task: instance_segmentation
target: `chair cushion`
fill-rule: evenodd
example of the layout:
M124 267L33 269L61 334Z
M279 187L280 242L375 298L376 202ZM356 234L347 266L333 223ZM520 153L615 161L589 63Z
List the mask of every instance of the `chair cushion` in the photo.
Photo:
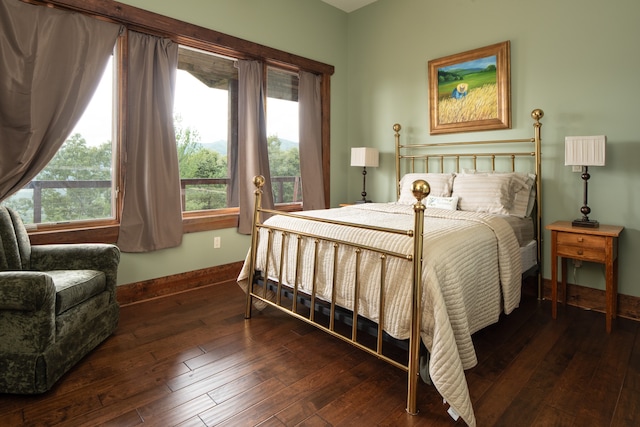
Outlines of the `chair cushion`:
M55 313L57 315L105 291L106 285L106 277L104 272L93 270L56 270L45 272L52 277L54 285L56 289L56 304Z

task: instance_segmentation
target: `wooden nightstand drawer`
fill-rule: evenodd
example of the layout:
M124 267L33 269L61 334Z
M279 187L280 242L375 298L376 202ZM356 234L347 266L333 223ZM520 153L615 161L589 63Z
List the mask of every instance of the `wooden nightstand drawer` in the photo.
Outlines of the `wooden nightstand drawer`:
M558 245L567 245L590 248L601 248L604 250L606 240L606 236L599 236L580 234L574 233L558 232L557 239Z
M578 246L557 244L557 254L560 256L576 259L580 259L585 261L604 262L605 258L605 251L604 244L598 247Z
M600 262L604 262L605 258L606 237L602 236L588 235L576 233L557 232L557 252L559 256L566 257L588 261Z

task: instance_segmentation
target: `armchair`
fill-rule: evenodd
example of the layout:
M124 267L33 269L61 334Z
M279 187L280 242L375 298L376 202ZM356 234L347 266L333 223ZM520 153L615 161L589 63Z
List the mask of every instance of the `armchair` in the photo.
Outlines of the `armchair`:
M51 388L56 381L88 353L116 330L120 309L116 299L116 281L120 252L116 246L108 244L79 244L31 245L25 228L17 212L0 205L0 368L0 393L29 394L43 393Z

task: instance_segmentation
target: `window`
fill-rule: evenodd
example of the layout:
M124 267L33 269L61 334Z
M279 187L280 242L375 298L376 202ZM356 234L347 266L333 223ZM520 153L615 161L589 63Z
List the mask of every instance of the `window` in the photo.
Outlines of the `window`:
M2 203L16 210L26 224L56 224L80 221L115 219L114 153L113 120L114 92L114 61L112 56L105 69L100 83L83 115L57 153L43 170L26 186Z
M266 106L267 136L270 168L272 184L274 195L274 203L278 204L289 203L302 203L302 192L300 174L299 138L298 123L298 75L290 72L272 67L267 68L267 101Z
M230 167L228 160L237 140L237 95L238 73L234 65L234 60L181 46L179 52L174 103L174 121L181 182L183 212L216 209L239 206L237 198L230 189L230 177L234 169Z
M258 59L264 63L267 80L267 116L274 198L285 209L298 209L302 194L299 168L297 96L298 70L302 69L322 75L322 137L325 160L329 158L329 133L330 77L335 70L332 66L211 30L122 4L115 8L88 5L82 6L82 11L98 18L121 22L130 29L169 38L180 45L175 98L176 108L174 118L181 176L184 231L192 232L237 226L238 197L229 183L236 170L237 136L237 70L234 66L235 59ZM127 49L120 45L107 68L99 88L85 114L52 161L34 180L17 194L2 202L17 209L26 223L46 224L31 232L31 239L35 244L65 242L92 241L116 242L119 231L118 215L123 193L116 190L123 180L118 136L123 134L124 114L127 110L126 99L115 99L127 85L125 66L118 59ZM76 6L65 0L46 0L45 4L72 9ZM326 160L323 172L325 184L324 192L328 197L329 169ZM99 117L98 122L92 122L92 117Z
M230 184L237 169L234 165L237 151L237 104L238 72L233 59L182 46L179 49L178 67L174 105L174 121L182 190L182 204L184 212L229 208L238 206L237 194ZM302 194L300 172L298 124L298 77L296 73L272 67L267 67L267 99L266 108L268 149L275 204L302 203Z

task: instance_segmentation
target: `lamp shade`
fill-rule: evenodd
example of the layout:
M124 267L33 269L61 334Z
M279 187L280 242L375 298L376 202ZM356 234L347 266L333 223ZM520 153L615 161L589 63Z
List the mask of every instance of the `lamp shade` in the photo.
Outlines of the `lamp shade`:
M379 153L377 149L368 147L356 147L351 149L351 166L368 167L378 167L379 163Z
M605 150L606 136L602 135L596 136L569 136L565 137L565 165L588 166L605 166Z

